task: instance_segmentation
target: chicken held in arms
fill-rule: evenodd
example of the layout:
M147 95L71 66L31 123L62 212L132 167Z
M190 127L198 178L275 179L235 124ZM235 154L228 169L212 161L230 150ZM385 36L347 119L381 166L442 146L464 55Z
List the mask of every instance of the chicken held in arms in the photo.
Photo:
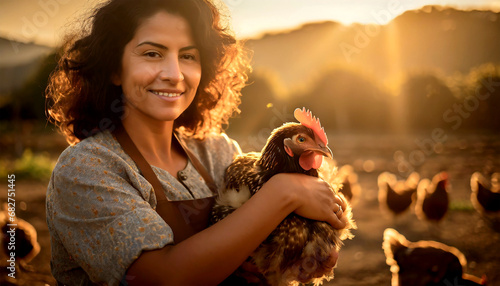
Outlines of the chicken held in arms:
M225 189L221 191L212 212L212 223L219 221L231 213L245 202L253 195L274 175L280 173L299 173L317 177L322 177L319 171L324 156L332 158L332 154L328 146L327 136L318 119L304 109L295 109L294 116L300 123L289 122L274 130L260 153L253 152L238 156L228 168L225 175ZM339 250L344 239L353 237L349 229L355 228L350 206L346 203L347 207L344 211L347 221L346 228L339 230L335 229L326 222L316 221L304 218L293 213L287 216L249 258L250 262L254 263L262 277L261 285L299 285L299 283L313 283L320 286L325 280L333 279L333 269L330 261L332 253ZM335 184L331 184L333 192L338 189ZM244 277L244 270L240 268L238 272Z

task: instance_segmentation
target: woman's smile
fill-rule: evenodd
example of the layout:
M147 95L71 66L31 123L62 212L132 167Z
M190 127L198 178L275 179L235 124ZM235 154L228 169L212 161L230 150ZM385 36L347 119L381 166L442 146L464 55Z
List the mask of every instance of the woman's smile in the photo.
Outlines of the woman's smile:
M158 95L162 97L172 98L177 97L179 97L183 94L181 93L176 93L164 92L154 91L150 91L156 95Z
M150 92L157 96L163 100L166 100L171 102L176 100L180 98L184 93L180 91L174 90L151 90L148 92Z

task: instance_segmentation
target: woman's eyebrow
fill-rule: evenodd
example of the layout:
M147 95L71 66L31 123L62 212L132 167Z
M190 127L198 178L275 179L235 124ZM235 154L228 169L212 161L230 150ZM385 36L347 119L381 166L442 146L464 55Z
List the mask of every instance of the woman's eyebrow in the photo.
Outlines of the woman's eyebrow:
M136 47L139 47L145 45L150 45L156 47L160 49L166 50L169 49L165 46L161 44L153 42L147 41L139 43Z
M142 42L135 47L138 47L144 45L150 45L158 48L163 50L167 50L169 49L165 46L161 44L153 42L147 41L143 42ZM195 49L199 49L196 46L192 45L191 46L187 46L180 49L179 51L183 51Z
M195 46L193 45L185 47L184 47L179 50L182 51L180 52L194 49L198 50L199 49Z

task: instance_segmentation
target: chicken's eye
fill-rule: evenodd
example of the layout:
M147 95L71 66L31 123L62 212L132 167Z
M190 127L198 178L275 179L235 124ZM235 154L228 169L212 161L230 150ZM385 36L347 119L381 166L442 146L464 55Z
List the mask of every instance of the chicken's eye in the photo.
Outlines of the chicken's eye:
M306 138L301 136L298 136L297 141L300 143L304 143L306 140Z

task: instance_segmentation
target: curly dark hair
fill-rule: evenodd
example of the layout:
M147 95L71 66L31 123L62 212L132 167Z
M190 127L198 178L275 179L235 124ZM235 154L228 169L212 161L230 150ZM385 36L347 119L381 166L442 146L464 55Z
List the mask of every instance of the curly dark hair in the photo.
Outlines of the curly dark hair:
M121 69L121 61L125 46L133 37L137 28L143 20L160 11L164 11L182 16L190 25L195 43L200 50L202 75L197 93L192 103L175 122L175 127L180 128L189 135L202 138L209 132L222 132L222 128L233 114L239 111L238 106L240 102L241 92L247 79L247 73L250 69L247 54L241 42L237 41L229 28L224 26L221 14L216 6L208 0L111 0L96 8L88 19L89 27L81 29L81 33L67 38L61 52L61 57L55 71L51 74L46 92L48 116L61 130L71 145L104 130L112 130L121 120L124 115L124 106L121 87L112 84L112 75Z

